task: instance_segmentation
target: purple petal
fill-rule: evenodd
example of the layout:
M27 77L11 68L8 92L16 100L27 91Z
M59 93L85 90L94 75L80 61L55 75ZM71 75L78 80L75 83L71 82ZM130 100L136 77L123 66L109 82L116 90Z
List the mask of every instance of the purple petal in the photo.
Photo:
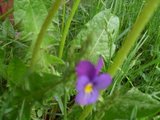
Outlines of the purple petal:
M77 65L76 70L78 77L81 76L87 76L91 81L96 75L96 68L95 67L91 62L87 61L82 61Z
M76 97L75 99L76 103L80 104L81 105L85 105L95 103L97 101L99 94L97 90L95 88L92 93L88 94L86 94L83 92L79 92Z
M97 64L96 69L96 74L98 75L104 65L104 62L102 57L100 57Z
M112 79L110 75L108 74L100 74L102 75L98 76L94 79L94 84L95 88L99 90L104 89L110 85L112 81Z
M76 88L78 92L84 91L84 87L87 86L85 85L89 83L89 78L86 76L80 76L79 78L78 76L77 85L76 83Z

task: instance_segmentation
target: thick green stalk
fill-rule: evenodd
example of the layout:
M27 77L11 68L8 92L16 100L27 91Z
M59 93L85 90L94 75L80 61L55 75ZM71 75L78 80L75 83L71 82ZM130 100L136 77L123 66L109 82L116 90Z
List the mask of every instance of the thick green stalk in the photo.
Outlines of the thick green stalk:
M151 0L147 2L138 18L137 19L132 29L128 34L128 35L125 40L123 44L122 45L122 46L117 53L114 59L112 64L111 65L108 70L108 72L113 78L114 76L123 63L127 56L129 52L138 38L145 26L149 21L154 12L160 3L160 0ZM79 119L80 120L85 120L85 119L92 111L93 106L91 105L89 106L87 106L83 111Z
M131 49L138 38L140 34L144 28L146 24L147 24L154 12L158 6L160 2L160 0L151 0L149 1L148 1L146 5L144 7L140 15L137 19L132 29L128 34L126 38L126 39L122 45L122 46L119 50L113 61L113 62L110 67L109 66L108 73L112 76L114 76L119 68L120 68L127 56L130 51L130 49Z
M33 49L31 61L31 69L33 69L35 64L37 61L37 59L40 47L41 44L45 35L47 29L52 21L52 19L58 10L59 6L60 8L61 2L63 0L56 0L55 4L54 2L51 8L48 13L48 15L45 20L42 26L37 38Z
M63 6L62 17L62 28L61 28L63 33L64 30L64 26L65 24L64 21L65 23L65 18L66 8L66 4L64 2Z
M66 39L69 29L71 22L76 11L79 5L80 1L81 0L75 0L75 2L71 11L71 13L66 23L66 25L64 29L64 31L62 35L61 41L60 42L59 51L59 55L57 55L61 58L62 58L64 47Z

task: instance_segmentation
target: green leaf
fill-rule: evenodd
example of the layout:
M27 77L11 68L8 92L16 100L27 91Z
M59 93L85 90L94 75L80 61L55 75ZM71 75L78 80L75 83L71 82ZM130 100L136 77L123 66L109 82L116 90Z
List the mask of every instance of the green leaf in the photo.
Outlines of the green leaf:
M4 52L1 48L0 50L0 69L1 67L0 71L0 75L5 78L6 76L6 72L5 74L6 70L4 63L4 58L5 60L4 56L5 58Z
M18 119L21 120L29 120L31 116L30 115L31 108L31 104L30 104L27 102L26 102L25 98L22 102L21 109L20 107Z
M39 0L14 0L14 15L15 21L16 23L21 22L22 30L24 31L22 31L24 35L30 35L30 40L32 40L32 47L34 43L37 36L40 31L42 25L48 13L48 7L47 9L45 3L49 1ZM51 27L49 27L46 35L44 39L45 39L42 45L42 48L47 47L45 46L50 44L48 43L55 42L59 37L58 30L57 26L53 26L56 24L52 25L49 26ZM54 23L58 24L58 19L54 19Z
M41 73L41 75L35 72L34 73L30 71L30 69L20 60L16 58L15 58L9 63L7 71L7 76L9 83L10 87L11 87L16 90L20 91L20 96L25 97L27 97L24 95L30 93L29 97L30 96L33 98L39 95L40 98L42 94L43 96L43 92L46 92L54 87L54 85L56 85L60 83L60 78L61 77L50 74L45 73ZM32 94L35 94L35 95L32 96ZM36 93L41 93L39 94Z
M26 76L27 68L24 64L25 63L21 63L23 62L21 61L17 58L13 58L13 61L12 59L8 66L7 71L7 78L9 82L10 87L15 87L20 85L24 79L25 74Z
M15 10L14 14L15 18L15 21L18 22L22 20L22 24L25 31L26 32L30 33L31 32L35 35L37 35L38 34L45 17L46 17L47 13L47 11L42 1L42 0L14 0L14 6Z
M48 62L48 64L53 64L54 65L59 64L63 64L64 66L64 61L61 59L55 56L50 54L44 53L45 57L46 60L44 60ZM47 64L47 63L46 62L46 64Z
M43 115L43 110L42 109L38 109L37 114L38 117L42 117Z
M0 37L2 37L3 38L4 37L5 38L4 41L7 41L8 39L6 40L7 37L9 37L9 38L14 38L15 37L15 31L14 31L13 25L11 23L9 19L7 19L2 23L2 32L1 33L2 35L0 35ZM2 40L3 40L3 39Z
M62 113L63 116L64 114L64 105L62 101L62 98L60 96L56 95L55 98L58 103L59 106Z
M68 120L78 120L80 115L81 114L83 110L82 107L81 107L78 105L74 105L70 111L69 112L68 116Z
M33 94L32 98L33 97L37 96L41 98L42 98L42 96L43 94L51 89L53 89L56 85L60 84L61 80L60 82L60 78L61 77L57 76L51 74L43 73L43 75L39 75L38 73L31 73L28 77L26 81L25 86L24 86L27 91L31 92L30 94L32 95Z
M46 9L51 7L53 1L54 2L56 1L54 0L42 0L46 7Z
M22 36L29 36L27 41L31 41L31 46L26 56L25 60L27 60L31 58L33 48L36 39L44 21L48 14L49 6L51 5L47 4L52 2L54 1L46 0L14 0L14 14L15 22L20 24L22 30L21 31ZM39 69L42 71L40 72L45 72L49 71L49 69L50 64L44 64L48 62L45 58L46 57L43 53L47 51L48 53L48 51L52 52L54 50L55 44L59 43L60 33L58 17L58 14L57 17L54 18L52 23L47 30L43 41L41 45L41 50L38 57L39 57L38 66L42 67L40 68L46 68L44 69ZM39 71L38 69L37 71ZM47 72L49 73L51 72ZM52 58L53 60L53 57Z
M29 119L30 115L30 111L35 102L42 102L45 97L49 95L52 97L56 94L62 95L63 91L62 87L63 88L62 84L61 77L50 74L44 73L39 74L35 72L30 71L30 70L21 60L14 58L8 66L7 72L10 90L11 90L5 98L5 101L3 105L2 104L2 108L0 111L2 111L2 115L9 119L15 118L13 119L16 119L17 118L26 120ZM21 109L16 109L19 108Z
M81 30L77 36L77 37L74 44L79 48L81 47L83 41L87 40L87 37L90 35L92 35L92 43L90 43L88 51L87 57L90 58L94 59L95 61L98 59L99 55L101 55L105 57L111 57L115 50L115 48L114 41L118 32L119 28L119 18L116 16L112 14L111 14L110 10L106 9L108 10L104 10L95 15L85 26L85 28Z
M130 90L124 95L121 95L114 97L116 98L111 97L113 98L107 100L108 104L104 109L105 116L104 114L103 120L123 119L130 119L133 114L136 115L137 118L141 118L149 116L154 114L160 111L160 102L152 98L150 95L142 93L142 92L135 88L134 88ZM135 111L135 107L136 109L136 114ZM102 110L103 112L103 109Z

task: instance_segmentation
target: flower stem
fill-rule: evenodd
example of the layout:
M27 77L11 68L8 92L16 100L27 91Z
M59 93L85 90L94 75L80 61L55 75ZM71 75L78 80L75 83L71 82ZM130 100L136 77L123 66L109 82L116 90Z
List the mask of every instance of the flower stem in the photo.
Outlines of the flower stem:
M79 5L80 1L81 0L75 0L75 2L72 8L71 13L66 23L66 25L64 29L64 31L62 35L62 37L60 43L58 56L61 58L62 58L63 54L64 47L66 39L69 29L71 22L76 11Z
M60 41L59 51L58 56L60 58L62 58L63 54L64 47L66 39L69 29L70 25L74 15L75 15L75 13L79 5L80 1L81 0L75 0L75 2L72 8L71 13L66 23L65 28L64 25L64 21L65 9L65 5L64 3L63 10L63 16L62 20L63 18L62 22L63 20L62 25L62 31L64 29L61 40ZM67 105L66 107L67 103L67 95L66 88L64 87L64 98L65 98L64 101L64 120L67 120ZM65 86L66 85L64 82L64 86Z
M55 15L58 10L59 6L60 8L61 2L63 0L56 0L55 4L54 2L51 8L48 13L48 15L45 20L42 26L37 38L33 49L31 61L31 69L33 69L35 64L37 61L36 62L37 59L40 47L41 44L45 35L47 29L52 21L53 16Z
M137 19L132 29L128 34L122 45L122 46L117 53L117 54L114 59L112 64L111 65L108 70L108 73L113 77L116 73L123 63L127 56L134 44L137 40L138 38L145 26L149 21L154 12L158 6L160 2L160 0L151 0L147 2L142 11L140 15Z
M141 13L138 17L132 29L128 34L122 45L122 46L117 53L114 59L112 64L111 65L108 70L108 72L113 78L114 76L119 68L120 68L127 56L130 50L131 49L138 38L145 26L149 21L154 12L160 3L160 0L151 0L147 2L143 9ZM81 115L79 120L85 120L85 119L92 111L93 106L91 105L89 106L87 106L83 111Z

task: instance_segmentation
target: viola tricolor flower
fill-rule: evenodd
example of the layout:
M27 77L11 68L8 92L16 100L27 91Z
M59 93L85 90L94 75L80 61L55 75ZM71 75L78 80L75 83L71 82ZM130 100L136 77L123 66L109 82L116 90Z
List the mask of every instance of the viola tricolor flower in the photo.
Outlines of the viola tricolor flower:
M97 65L96 66L94 65L89 61L81 61L77 66L76 68L77 78L78 76L76 88L78 93L75 100L78 104L83 105L91 104L97 101L97 100L99 96L99 91L106 88L107 87L111 84L112 80L111 76L108 74L100 74L100 71L104 64L103 60L104 59L100 58Z

